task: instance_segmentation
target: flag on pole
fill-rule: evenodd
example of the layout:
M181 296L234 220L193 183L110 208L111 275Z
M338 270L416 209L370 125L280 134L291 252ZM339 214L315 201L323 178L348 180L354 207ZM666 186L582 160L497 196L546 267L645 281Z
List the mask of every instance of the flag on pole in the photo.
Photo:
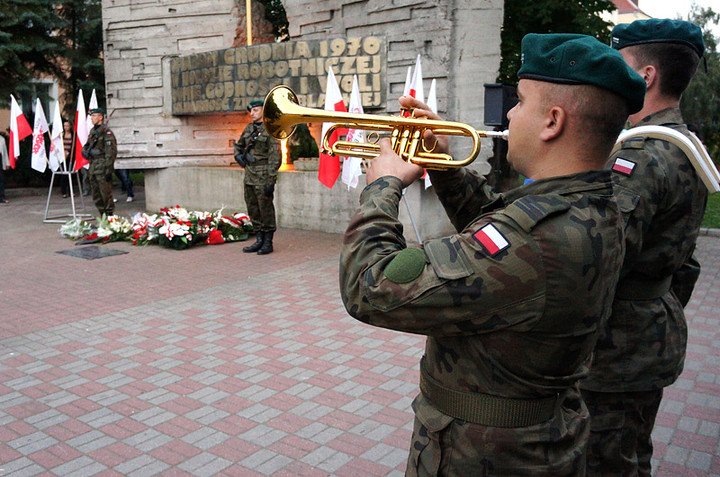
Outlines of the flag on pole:
M350 187L356 188L358 184L360 176L362 172L362 159L359 157L347 157L343 159L342 175L341 179L343 183L348 185L348 191ZM363 114L364 112L360 95L357 76L354 74L349 106L349 113ZM346 140L350 142L361 143L365 143L365 131L357 129L349 129L347 135Z
M437 109L436 86L436 79L433 79L431 83L430 89L428 95L427 104L433 113L437 114Z
M332 188L337 179L340 174L340 164L338 158L330 155L324 150L320 152L319 163L319 170L318 177L319 181L329 188ZM339 111L346 112L347 110L338 85L331 66L328 71L327 83L325 93L325 105L324 109L327 111ZM336 129L328 141L328 145L331 146L335 143L340 135L346 134L346 130L340 129ZM322 136L323 140L332 123L323 123Z
M59 108L59 103L56 99L55 103L52 127L52 131L50 137L49 165L52 171L57 171L63 163L65 156L63 140L63 126Z
M28 122L24 116L18 104L13 96L11 94L10 136L9 153L9 164L11 168L15 168L16 160L20 153L19 146L19 141L32 134L32 130Z
M428 95L427 105L433 113L437 114L437 109L436 86L436 79L433 79L431 83L430 89ZM426 171L424 175L425 187L427 189L432 185L430 177Z
M421 56L418 54L416 61L416 65L413 74L410 87L409 95L417 99L421 102L425 102L423 83L421 60Z
M98 104L95 89L92 90L92 91L90 100L88 104L87 110L90 111L90 110L98 108ZM86 115L87 131L89 132L94 126L92 123L92 119L91 119L90 115Z
M403 96L407 96L410 95L410 91L412 80L412 67L409 66L407 72L405 83L404 85Z
M82 156L81 151L87 141L89 130L87 126L87 111L85 107L84 99L81 89L79 93L75 119L75 165L74 170L76 171L90 163Z
M44 136L49 130L46 118L39 98L36 99L36 104L33 133L33 137L31 161L31 167L41 173L46 170L48 161L45 146L45 141Z

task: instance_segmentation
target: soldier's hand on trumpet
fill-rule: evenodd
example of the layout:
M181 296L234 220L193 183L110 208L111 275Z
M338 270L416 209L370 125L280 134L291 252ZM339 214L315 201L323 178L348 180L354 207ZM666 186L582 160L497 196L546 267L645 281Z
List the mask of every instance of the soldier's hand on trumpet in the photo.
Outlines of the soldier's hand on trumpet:
M404 161L394 152L389 139L386 138L379 140L380 152L373 160L366 162L366 180L368 185L381 177L388 176L398 177L403 183L403 187L407 187L423 175L423 168L410 162Z
M412 117L419 118L424 118L436 120L442 120L437 114L432 111L428 105L411 96L400 96L399 101L402 110L408 110L412 112ZM429 129L423 133L424 144L428 152L441 153L449 153L449 145L447 136L436 135Z

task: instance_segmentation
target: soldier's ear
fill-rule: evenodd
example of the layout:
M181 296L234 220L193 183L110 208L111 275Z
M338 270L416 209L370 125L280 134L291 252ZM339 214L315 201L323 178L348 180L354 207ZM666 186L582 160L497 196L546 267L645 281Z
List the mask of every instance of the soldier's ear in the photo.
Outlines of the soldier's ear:
M548 110L543 120L543 129L540 134L540 139L544 141L549 141L559 136L565 128L567 115L564 109L560 106L554 106Z

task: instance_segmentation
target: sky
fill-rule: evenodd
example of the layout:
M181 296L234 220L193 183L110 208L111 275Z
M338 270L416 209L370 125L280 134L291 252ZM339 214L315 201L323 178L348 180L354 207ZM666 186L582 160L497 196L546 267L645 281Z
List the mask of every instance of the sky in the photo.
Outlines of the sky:
M675 19L680 15L682 19L687 19L687 16L691 9L691 5L694 3L701 7L712 7L716 13L720 13L720 3L716 0L640 0L639 5L640 9L649 15L655 18L668 18ZM720 26L716 24L711 28L716 37L720 36Z

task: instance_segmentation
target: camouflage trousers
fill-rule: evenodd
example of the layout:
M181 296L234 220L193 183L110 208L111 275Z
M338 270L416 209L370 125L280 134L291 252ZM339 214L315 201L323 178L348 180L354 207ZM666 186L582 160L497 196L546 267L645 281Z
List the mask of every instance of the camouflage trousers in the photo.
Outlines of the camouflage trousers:
M500 428L471 423L453 418L440 412L421 394L412 402L415 415L414 427L406 471L406 477L425 476L519 476L538 477L585 476L585 448L589 431L588 412L577 390L569 390L560 400L556 408L554 417L540 424L518 428Z
M103 174L90 173L88 176L89 185L94 203L100 214L104 214L107 216L113 215L114 213L115 206L112 193L112 183L106 180Z
M274 193L269 197L265 195L265 185L256 185L244 184L244 197L247 208L248 215L252 222L255 231L271 232L276 230L276 220L274 204L273 205Z
M650 477L653 449L651 434L662 397L663 389L651 391L619 393L589 391L583 390L583 395L591 415L591 429L587 457L587 468L588 476L636 476Z

